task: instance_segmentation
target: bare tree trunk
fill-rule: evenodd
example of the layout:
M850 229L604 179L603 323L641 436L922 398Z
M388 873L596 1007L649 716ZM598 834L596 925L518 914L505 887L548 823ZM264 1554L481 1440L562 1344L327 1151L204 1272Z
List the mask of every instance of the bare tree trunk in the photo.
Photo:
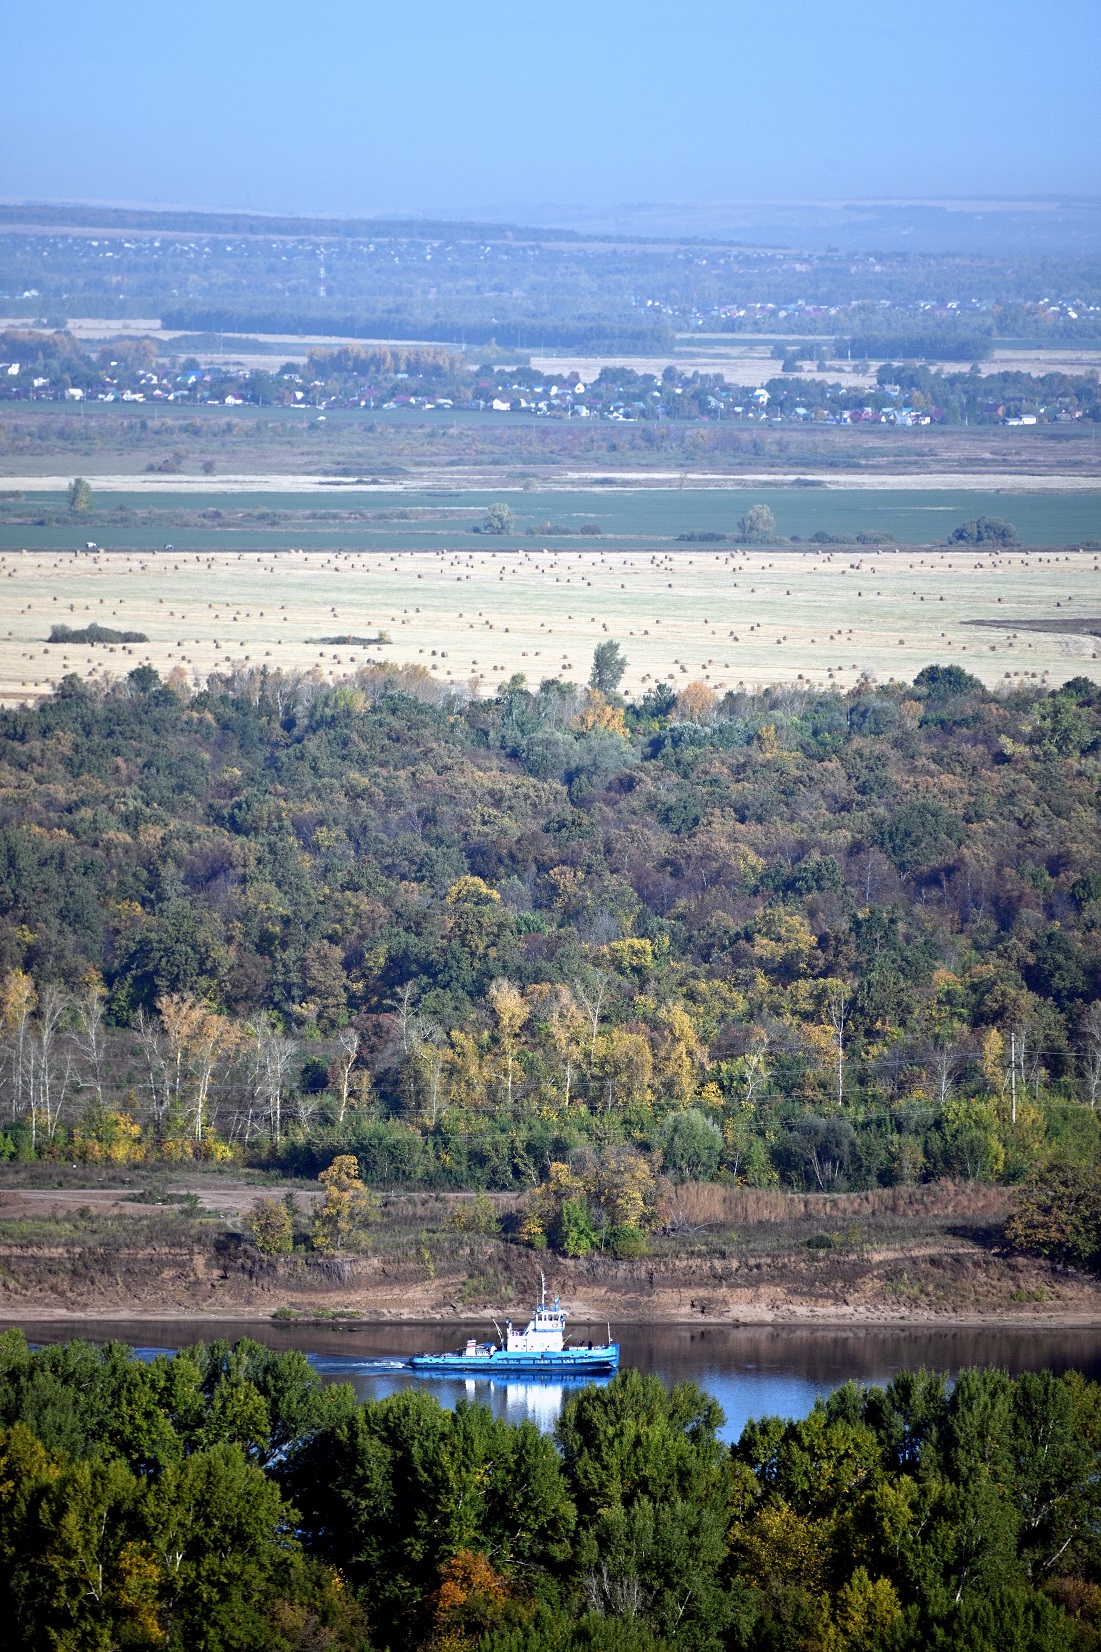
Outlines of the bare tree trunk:
M590 1059L590 1072L595 1061L595 1051L601 1017L610 978L607 972L595 968L592 972L593 981L590 987L579 981L573 982L573 991L591 1027Z
M29 1045L33 1012L37 1001L37 993L32 978L23 971L14 971L4 980L2 1011L4 1028L10 1038L9 1055L11 1082L11 1117L13 1122L29 1108L28 1077Z
M350 1095L351 1073L359 1050L360 1038L358 1031L352 1028L344 1028L339 1035L339 1042L344 1056L340 1064L340 1076L341 1084L338 1123L343 1125Z
M943 1109L951 1096L960 1067L960 1053L957 1045L946 1041L938 1041L932 1048L929 1060L939 1105Z
M1082 1051L1086 1098L1091 1109L1096 1109L1101 1093L1101 1002L1095 1002L1087 1010L1082 1023L1083 1046Z
M146 1058L155 1130L158 1136L162 1134L170 1102L169 1068L162 1044L160 1029L141 1008L138 1017L139 1036Z
M276 1144L281 1140L282 1126L282 1100L288 1072L297 1049L295 1041L273 1032L265 1024L261 1024L260 1037L262 1041L263 1066L272 1139Z
M48 1141L52 1139L56 1131L71 1075L71 1047L63 1076L57 1072L56 1063L61 1021L66 1007L65 999L59 989L51 984L44 989L40 997L37 1018L38 1073L36 1133L39 1119Z
M395 1010L401 1032L403 1054L408 1056L413 1035L415 1018L413 1011L413 1001L415 994L415 985L412 981L404 983L398 990L395 998L387 1001L387 1006Z
M103 1091L103 1067L105 1056L104 1017L105 992L97 980L87 987L81 997L76 1000L74 1007L77 1019L76 1045L87 1066L95 1093L97 1113L102 1114L104 1104Z

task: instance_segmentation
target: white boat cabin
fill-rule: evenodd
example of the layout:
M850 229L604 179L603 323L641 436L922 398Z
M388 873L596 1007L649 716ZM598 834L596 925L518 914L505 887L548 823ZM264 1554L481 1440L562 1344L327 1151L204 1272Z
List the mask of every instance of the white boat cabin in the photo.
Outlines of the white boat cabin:
M563 1350L566 1319L566 1311L561 1308L557 1295L549 1307L545 1301L545 1284L542 1299L523 1333L514 1329L510 1322L506 1321L506 1351L510 1353L559 1353Z

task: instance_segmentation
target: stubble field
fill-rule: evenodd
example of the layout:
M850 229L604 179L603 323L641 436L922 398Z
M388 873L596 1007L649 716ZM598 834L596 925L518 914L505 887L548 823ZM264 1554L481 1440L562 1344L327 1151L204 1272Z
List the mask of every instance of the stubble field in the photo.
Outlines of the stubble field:
M990 685L1026 677L1057 683L1076 675L1101 676L1101 564L1098 553L1083 550L981 551L847 547L814 550L774 548L676 551L518 550L83 554L27 551L1 554L0 699L9 704L37 699L69 672L101 681L122 676L142 662L200 683L211 670L235 666L305 669L335 678L372 662L419 665L440 682L485 693L517 671L534 684L546 677L587 678L594 645L610 636L622 645L629 662L623 688L635 694L662 678L675 685L701 679L717 691L795 681L850 687L861 675L908 680L927 662L959 663ZM147 643L48 645L51 626L92 624L147 634Z

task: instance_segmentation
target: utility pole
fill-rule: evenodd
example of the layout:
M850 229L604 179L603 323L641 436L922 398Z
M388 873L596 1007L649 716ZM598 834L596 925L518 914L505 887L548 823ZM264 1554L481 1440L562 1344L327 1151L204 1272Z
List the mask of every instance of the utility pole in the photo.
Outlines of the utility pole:
M1016 1035L1014 1030L1011 1034L1011 1121L1015 1126L1016 1120Z

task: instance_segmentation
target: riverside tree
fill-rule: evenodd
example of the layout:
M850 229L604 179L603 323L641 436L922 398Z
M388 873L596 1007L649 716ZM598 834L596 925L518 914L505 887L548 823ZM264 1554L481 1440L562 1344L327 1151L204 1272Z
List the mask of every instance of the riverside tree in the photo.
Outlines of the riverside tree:
M139 1363L122 1346L56 1345L30 1350L20 1331L0 1336L0 1584L5 1604L5 1647L163 1646L171 1652L288 1652L292 1649L517 1652L764 1652L795 1646L819 1652L955 1652L1088 1652L1099 1630L1100 1389L1079 1376L963 1370L953 1382L926 1372L902 1372L884 1387L844 1386L797 1420L763 1416L727 1445L719 1404L691 1382L670 1386L633 1370L568 1396L553 1437L465 1400L450 1411L422 1388L359 1405L347 1384L324 1385L300 1352L273 1353L249 1341L210 1344Z

